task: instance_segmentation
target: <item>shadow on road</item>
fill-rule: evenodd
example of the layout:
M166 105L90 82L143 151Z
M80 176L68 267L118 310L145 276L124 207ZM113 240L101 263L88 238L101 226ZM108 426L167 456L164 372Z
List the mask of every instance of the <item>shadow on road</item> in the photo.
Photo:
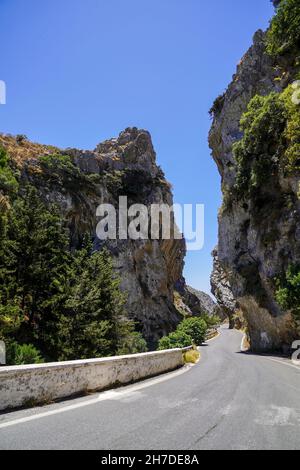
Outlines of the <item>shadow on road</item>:
M244 355L253 356L267 357L276 358L287 359L291 359L291 355L278 352L261 353L249 350L250 351L237 351L236 354L240 354Z

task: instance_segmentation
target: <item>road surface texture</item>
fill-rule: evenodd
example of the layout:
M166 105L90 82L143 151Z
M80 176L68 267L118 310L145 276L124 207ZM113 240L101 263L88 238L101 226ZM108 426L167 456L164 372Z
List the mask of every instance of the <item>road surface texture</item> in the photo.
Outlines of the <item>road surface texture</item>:
M241 333L223 328L220 336L201 348L201 361L197 365L131 386L43 407L13 412L0 415L0 449L66 449L131 450L135 449L160 450L241 449L300 449L300 369L288 360L240 353Z

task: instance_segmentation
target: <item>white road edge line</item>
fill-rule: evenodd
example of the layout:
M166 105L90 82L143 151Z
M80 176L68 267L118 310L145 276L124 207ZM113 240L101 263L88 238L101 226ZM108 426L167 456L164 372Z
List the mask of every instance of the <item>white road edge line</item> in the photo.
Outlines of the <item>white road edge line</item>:
M173 372L170 372L153 379L146 379L144 382L122 387L118 389L102 392L94 398L71 405L67 405L67 406L24 417L15 419L0 423L0 429L28 422L46 417L73 410L99 403L102 401L118 399L133 392L135 392L149 387L169 380L185 373L191 369L195 365L193 364L184 366L180 369ZM1 421L1 414L0 419Z
M274 358L271 358L267 356L262 355L258 357L261 357L270 360L270 361L278 363L282 365L291 367L299 371L300 373L300 367L297 366L290 363L285 362ZM245 351L249 350L244 347L244 341L246 337L246 334L244 334L241 343L241 351L243 352L247 352Z
M272 358L265 356L260 356L262 357L269 360L270 361L278 363L285 366L291 367L299 371L297 372L300 372L300 367L286 362L284 362L280 360Z

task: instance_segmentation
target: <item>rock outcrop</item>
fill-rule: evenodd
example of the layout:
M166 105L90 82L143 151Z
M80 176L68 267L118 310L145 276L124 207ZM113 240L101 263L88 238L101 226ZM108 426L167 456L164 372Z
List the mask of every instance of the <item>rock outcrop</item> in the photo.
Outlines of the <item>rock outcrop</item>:
M193 288L190 286L186 286L185 293L185 300L187 304L193 313L195 315L199 315L206 314L211 317L216 315L220 317L221 320L223 320L224 316L222 311L210 295L206 294L206 293Z
M292 323L290 312L282 310L276 301L274 279L286 271L290 264L298 264L300 260L300 229L299 174L287 175L274 171L273 177L257 190L255 205L250 197L231 199L237 179L237 163L233 151L233 144L243 137L240 125L241 118L252 98L256 95L266 96L272 92L279 93L295 80L295 74L291 64L295 58L289 56L278 60L266 53L266 34L259 30L254 37L254 43L238 65L236 73L226 92L216 100L212 109L214 118L209 137L212 154L222 178L223 204L219 216L219 238L218 247L214 254L214 268L211 280L213 292L220 304L231 320L236 304L242 311L248 327L252 350L262 351L290 346L292 342L299 334ZM277 149L267 149L275 154Z
M226 319L226 314L212 298L211 296L202 291L200 291L186 284L185 278L183 278L176 282L175 289L175 304L177 309L184 317L193 316L218 316L222 320Z
M235 316L237 308L236 301L233 294L228 275L219 260L217 248L212 252L213 258L213 271L211 275L211 286L213 294L217 300L221 313L222 313L221 318L227 317L229 321L229 327L232 329L235 325Z
M121 287L127 294L127 311L130 318L137 322L137 328L141 331L151 347L155 345L158 339L175 328L181 318L174 305L173 299L174 285L182 276L185 252L185 240L110 240L103 242L98 239L95 232L97 223L96 210L99 204L109 203L117 207L119 196L128 196L128 205L139 203L149 206L154 203L172 205L172 193L162 171L156 164L156 157L149 132L130 127L120 134L118 138L99 144L94 151L86 151L75 149L62 150L55 147L41 145L30 142L25 138L0 135L0 145L7 150L13 165L20 173L21 185L29 182L37 188L41 197L49 203L54 203L59 206L61 213L71 231L72 243L75 247L86 233L93 237L95 249L101 249L105 244L113 256L115 268L121 279Z

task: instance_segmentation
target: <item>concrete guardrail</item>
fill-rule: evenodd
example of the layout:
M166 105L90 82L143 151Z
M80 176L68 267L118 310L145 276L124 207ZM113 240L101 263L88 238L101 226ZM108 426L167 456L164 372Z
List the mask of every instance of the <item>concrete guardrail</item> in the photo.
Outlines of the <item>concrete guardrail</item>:
M183 355L181 349L170 350L106 358L29 365L0 367L0 410L19 407L46 403L68 397L96 391L104 390L119 385L123 385L171 371L183 366Z

